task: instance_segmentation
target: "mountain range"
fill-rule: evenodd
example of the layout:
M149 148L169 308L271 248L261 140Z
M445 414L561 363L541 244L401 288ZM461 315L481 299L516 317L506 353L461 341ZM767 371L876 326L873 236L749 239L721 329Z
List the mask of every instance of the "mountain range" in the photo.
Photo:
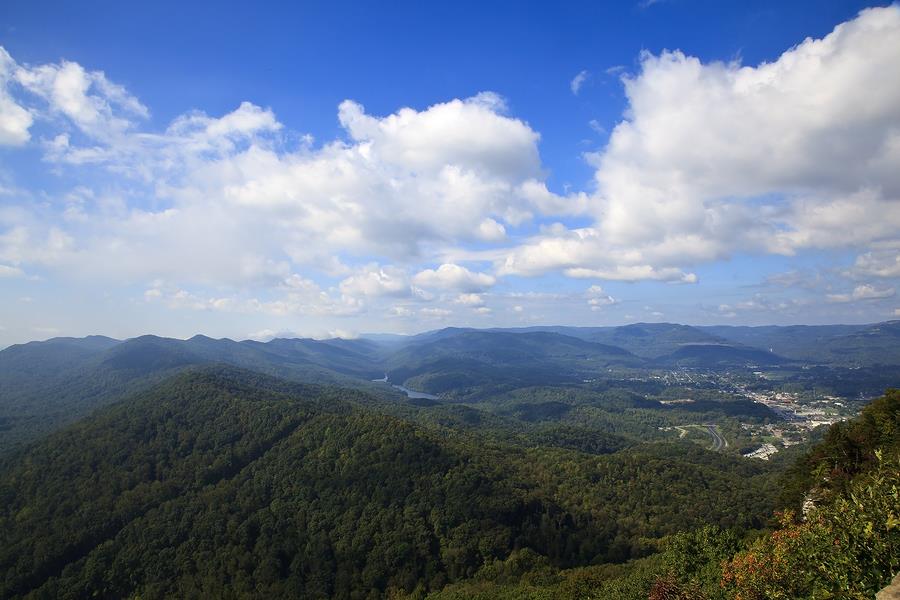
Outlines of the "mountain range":
M694 561L677 576L718 591L724 561L742 549L739 535L758 536L775 508L799 505L836 449L874 470L881 448L896 448L896 392L889 392L843 433L838 424L829 431L829 445L805 455L821 428L766 462L743 457L760 439L785 424L781 415L746 395L759 385L811 391L845 389L854 394L900 380L896 339L900 322L866 326L810 328L704 328L667 324L637 324L614 328L443 329L412 336L373 336L356 339L237 341L199 336L184 340L147 335L122 341L100 336L54 339L8 347L0 355L0 598L42 598L428 598L645 598L669 576L671 565ZM843 461L830 472L832 487L864 470ZM873 568L865 590L882 584L890 566ZM400 385L434 395L408 398Z
M850 369L900 366L900 320L871 325L770 327L699 327L662 323L641 323L618 327L539 327L485 330L450 328L409 336L381 336L325 340L276 338L267 342L214 339L200 335L183 340L148 335L121 341L106 337L60 338L11 346L0 352L0 450L69 422L128 393L140 390L190 366L224 364L294 381L339 385L364 390L381 397L396 393L371 381L386 376L389 381L446 398L471 400L528 386L564 384L592 378L612 370L689 368L718 370L792 366Z

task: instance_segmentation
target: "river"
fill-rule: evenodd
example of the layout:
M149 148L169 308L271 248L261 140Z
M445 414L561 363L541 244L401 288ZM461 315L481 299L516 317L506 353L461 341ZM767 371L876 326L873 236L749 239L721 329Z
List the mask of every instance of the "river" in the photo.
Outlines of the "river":
M384 378L373 380L373 382L388 383L394 388L403 392L411 399L418 399L439 400L438 396L409 389L401 385L394 384L390 384L387 374L383 377Z

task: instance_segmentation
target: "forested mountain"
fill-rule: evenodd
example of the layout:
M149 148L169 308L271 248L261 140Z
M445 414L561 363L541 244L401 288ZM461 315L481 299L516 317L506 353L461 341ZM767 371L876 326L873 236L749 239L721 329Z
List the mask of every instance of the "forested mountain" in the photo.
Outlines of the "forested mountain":
M870 404L856 420L831 426L823 441L803 455L794 467L778 478L777 486L786 488L789 493L776 504L785 511L776 513L772 526L761 531L707 526L675 534L662 541L660 553L619 565L598 565L560 570L539 555L525 550L485 565L471 580L454 584L427 596L430 600L493 599L517 600L603 598L630 600L756 600L788 598L825 598L872 599L900 570L900 390L891 390Z
M620 327L608 328L597 330L586 338L591 340L623 347L638 355L648 358L657 358L674 353L684 346L703 344L712 345L722 345L726 343L724 339L709 334L691 326L665 323L638 323Z
M733 342L771 351L776 354L795 360L837 365L865 366L870 365L900 365L900 320L868 325L778 326L744 327L699 327L700 330Z
M762 577L746 565L779 550L786 530L811 543L809 556L824 556L817 540L831 532L856 544L867 529L859 510L870 510L889 525L872 525L881 552L896 557L891 499L896 496L897 392L889 392L849 424L832 426L818 447L805 453L804 439L822 437L811 428L767 463L741 455L784 437L803 417L755 400L759 396L794 398L797 409L835 421L855 407L865 378L870 386L900 382L896 368L803 363L750 344L751 334L669 325L639 324L621 328L546 328L514 331L446 329L407 338L336 340L277 339L265 342L146 336L123 341L100 337L64 338L10 347L0 353L0 451L0 597L62 598L109 597L505 598L734 598L752 585L778 585L785 569ZM867 328L823 330L816 343L828 348L855 347L856 358L877 355L860 345L884 348L896 326L893 322ZM840 560L868 563L865 576L851 569L857 589L872 589L893 565L849 549ZM818 525L773 517L779 507L795 510L810 497L820 506ZM435 398L408 398L377 378L439 395ZM782 333L756 332L755 343ZM793 562L790 569L812 569L811 563Z
M900 321L867 326L774 327L696 327L668 324L638 324L610 328L543 327L500 330L444 329L409 337L393 336L351 340L276 339L266 342L213 339L199 335L185 341L147 335L122 342L96 335L81 339L61 338L9 347L0 352L0 452L35 438L188 367L207 364L226 364L296 381L336 384L365 389L376 394L389 394L391 390L371 385L370 381L386 374L391 382L456 401L479 401L518 389L545 385L567 386L609 375L610 371L684 369L724 371L768 367L787 369L776 377L807 387L824 387L842 395L873 394L899 382L897 374Z
M385 370L392 381L408 381L414 388L433 393L453 392L457 396L468 397L489 394L518 387L576 381L585 369L600 369L611 365L626 366L640 366L643 361L622 348L585 341L574 337L548 332L534 332L518 333L455 330L413 341L391 355L385 362Z
M82 339L60 338L10 347L0 352L0 452L24 441L34 438L83 416L95 409L120 399L128 393L144 389L179 371L192 366L212 364L227 364L296 381L340 384L350 387L364 386L372 376L381 372L371 356L373 345L362 340L339 343L310 340L274 340L265 344L252 341L236 342L226 339L216 340L203 336L180 340L147 335L124 341L94 336Z
M724 527L759 527L773 505L768 469L761 465L708 452L691 444L637 444L605 457L548 446L528 447L409 422L369 408L373 403L360 392L296 384L247 372L215 367L188 371L129 398L5 458L0 469L0 563L3 597L284 597L376 597L400 593L420 595L474 575L487 564L527 549L559 568L599 562L618 562L651 553L660 537L711 522Z
M754 366L768 366L784 364L787 360L771 352L748 347L738 347L726 344L715 344L697 343L695 344L684 344L670 354L660 357L655 361L657 365L666 366L704 368Z

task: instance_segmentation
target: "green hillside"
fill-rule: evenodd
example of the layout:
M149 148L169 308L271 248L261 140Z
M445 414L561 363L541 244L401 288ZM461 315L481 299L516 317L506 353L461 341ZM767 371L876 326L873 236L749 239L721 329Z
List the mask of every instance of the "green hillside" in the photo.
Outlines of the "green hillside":
M133 396L5 458L0 469L0 565L3 597L65 598L100 597L297 597L377 598L400 594L423 594L472 577L490 565L527 550L558 570L597 563L618 563L654 553L661 538L711 522L723 527L759 528L774 504L770 482L775 473L764 465L705 451L694 444L626 444L624 451L610 446L602 456L556 446L505 443L486 437L399 419L367 407L378 405L363 394L345 389L295 384L247 372L218 368L191 370Z
M364 341L351 341L345 344L311 340L275 340L265 344L251 341L237 342L226 339L215 340L204 336L181 340L148 335L124 341L96 336L81 339L61 338L10 347L0 352L0 453L36 438L135 392L146 389L173 374L190 367L217 364L228 365L296 381L337 384L347 387L367 387L378 393L377 387L368 385L370 379L382 370L373 356L376 349Z
M535 554L519 552L485 566L475 577L426 596L431 600L483 599L532 600L552 598L562 600L615 598L629 600L748 600L825 598L870 599L900 571L900 390L891 390L868 405L857 419L831 427L822 442L804 454L776 485L787 488L787 497L778 502L783 511L775 513L769 527L759 530L713 524L677 533L664 540L659 553L623 564L560 569ZM799 509L805 499L805 513Z

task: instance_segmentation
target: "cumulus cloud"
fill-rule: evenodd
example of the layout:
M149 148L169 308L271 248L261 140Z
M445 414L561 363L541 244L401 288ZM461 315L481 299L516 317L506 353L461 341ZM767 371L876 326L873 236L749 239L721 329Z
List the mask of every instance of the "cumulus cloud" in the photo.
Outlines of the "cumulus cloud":
M854 288L852 292L841 294L827 294L827 301L834 303L842 303L853 302L863 300L874 300L892 297L895 295L895 288L878 288L869 284L862 284Z
M868 9L820 39L807 39L770 62L754 65L702 61L678 51L642 55L635 75L622 75L628 106L602 151L585 156L595 170L594 184L584 191L552 192L538 150L540 135L524 120L512 115L502 98L490 92L376 116L351 99L336 108L342 134L323 143L286 129L272 109L245 101L222 115L190 110L159 131L147 128L149 111L138 98L102 72L70 61L39 65L20 64L0 49L0 145L34 144L60 176L77 171L80 184L94 180L104 184L35 203L22 194L5 195L0 212L0 262L7 276L24 271L145 286L154 279L166 282L148 301L213 310L254 311L270 314L355 314L376 305L383 315L400 298L483 307L474 300L504 277L560 273L575 279L696 283L698 266L745 253L789 255L810 250L838 248L859 254L847 274L858 283L900 277L900 169L900 79L890 76L900 55L900 6ZM867 283L836 297L853 299L894 288Z
M454 301L455 303L464 305L468 306L472 306L476 307L484 304L484 299L481 294L473 293L459 294Z
M24 144L30 140L30 134L29 130L33 123L33 117L27 109L17 103L6 89L13 77L17 66L15 62L4 48L0 46L0 145L8 145L15 146Z
M352 273L337 256L415 261L436 250L473 242L495 243L506 239L509 230L549 212L576 214L586 211L586 195L558 196L547 189L537 147L539 135L523 121L509 116L502 98L489 92L436 104L419 111L408 107L383 117L368 114L359 102L342 102L337 114L347 136L314 148L308 137L293 146L272 110L246 102L220 117L193 110L175 119L162 133L139 131L148 109L124 88L105 76L71 61L33 66L18 64L3 51L0 101L17 93L17 102L29 101L60 132L42 141L47 161L105 172L124 192L117 203L88 190L62 214L39 213L25 203L15 218L0 224L0 259L16 266L32 264L66 272L70 276L137 282L160 278L188 285L275 286L297 269L348 275L340 285L346 293L358 296L401 295L428 296L404 283L404 276L384 267L377 271ZM456 286L460 291L481 290L495 282L489 274L448 273L447 267L434 278L436 287ZM3 144L27 141L29 123L0 134ZM17 120L3 118L4 128Z
M374 264L360 269L357 273L343 280L339 286L342 293L353 297L366 296L371 297L392 296L396 297L409 296L411 292L409 280L404 271L395 267L389 266L382 267Z
M16 223L24 233L15 250L23 260L85 274L100 263L109 277L132 279L164 278L206 284L246 285L280 281L295 266L318 269L334 262L337 254L413 261L437 248L476 242L505 241L509 230L546 213L575 214L586 211L586 195L559 196L547 190L537 148L539 135L521 120L508 116L504 101L492 92L441 103L419 110L404 108L384 117L368 115L360 103L344 101L337 113L347 137L313 148L308 138L292 148L279 133L284 129L271 110L244 101L233 111L217 118L195 110L176 118L162 134L136 130L148 111L135 97L100 73L71 62L33 66L16 65L10 57L6 68L25 91L44 101L46 113L76 127L77 137L68 128L43 143L48 161L94 168L126 178L122 186L133 186L124 211L100 210L89 201L79 208L84 222L77 227L55 224L43 214ZM73 241L71 252L55 263L37 242L53 225Z
M657 56L644 54L640 75L625 81L632 118L616 126L606 151L597 158L597 180L603 200L603 231L617 242L659 245L680 235L703 234L714 243L713 255L723 255L740 246L787 253L806 246L827 246L870 241L888 232L875 224L879 220L859 214L883 205L890 221L899 217L896 207L884 204L900 195L900 172L887 166L900 161L900 138L895 125L900 121L900 80L884 77L900 54L900 7L865 10L858 18L843 24L822 40L808 39L772 62L750 67L734 63L705 63L676 51ZM785 204L768 204L758 198L773 193L787 196ZM846 224L867 223L862 234ZM860 103L860 91L865 89L866 103Z
M413 280L416 284L425 288L431 288L469 293L481 292L497 283L495 277L485 273L471 271L465 267L449 263L441 264L437 269L428 269L421 271L414 276Z
M900 243L895 244L883 245L872 251L862 254L857 257L853 266L848 273L851 277L870 277L893 278L900 277Z
M605 292L601 286L595 285L591 285L587 290L585 294L587 298L587 302L592 311L598 311L602 309L602 307L618 303L617 300Z
M58 64L48 64L32 67L25 65L16 65L14 73L15 81L27 90L43 99L47 104L52 114L62 115L84 133L93 138L109 141L133 126L133 118L147 118L150 112L138 99L127 92L125 88L112 82L100 71L87 71L78 63L63 61ZM4 51L5 58L11 61L9 55Z
M507 273L532 274L563 268L574 274L602 276L633 268L636 278L659 278L662 271L728 258L738 251L790 255L808 248L859 247L896 238L900 214L900 79L884 75L894 71L900 51L900 6L868 9L821 39L807 39L771 62L749 67L736 62L704 63L679 51L642 55L638 74L623 79L628 103L627 118L613 129L607 147L588 158L596 168L596 192L590 199L588 212L596 222L588 228L549 231L512 250L499 266Z
M560 226L554 226L508 253L498 261L496 267L499 274L506 275L510 274L532 276L560 270L572 278L587 278L625 281L654 280L687 283L696 283L697 276L672 266L655 266L646 262L650 258L631 248L617 248L609 246L599 228L582 228L570 230ZM697 240L699 247L693 250L700 253L703 245L701 240Z

